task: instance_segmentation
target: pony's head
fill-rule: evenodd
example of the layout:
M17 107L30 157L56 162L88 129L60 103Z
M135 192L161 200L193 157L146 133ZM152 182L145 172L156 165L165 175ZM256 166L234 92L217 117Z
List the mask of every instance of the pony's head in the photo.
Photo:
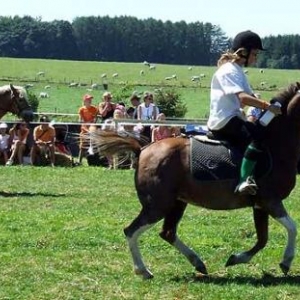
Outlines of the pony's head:
M9 86L10 93L10 97L6 98L7 101L5 103L5 93L0 93L1 100L1 102L3 97L3 105L1 105L1 109L3 113L3 116L6 112L10 112L16 115L24 120L24 121L29 122L33 120L33 111L28 101L28 96L26 91L25 88L18 86L13 86L11 83Z
M296 104L298 107L298 112L300 109L300 101L299 103L300 97L300 85L299 81L294 83L290 84L287 88L276 95L270 102L272 103L279 102L281 105L282 114L285 115L289 115L292 111L294 114L295 106Z

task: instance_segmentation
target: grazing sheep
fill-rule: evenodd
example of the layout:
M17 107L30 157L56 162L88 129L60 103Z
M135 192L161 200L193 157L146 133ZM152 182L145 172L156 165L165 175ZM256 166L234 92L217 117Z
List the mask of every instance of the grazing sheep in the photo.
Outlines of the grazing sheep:
M52 87L49 85L47 85L43 88L46 89L50 89Z
M97 89L98 88L98 84L96 83L95 83L91 85L92 90L93 89Z
M104 72L101 76L101 78L107 78L107 74L105 73Z
M199 82L200 80L200 76L192 76L191 79L191 81L195 82Z
M114 73L112 76L114 78L116 78L120 75L118 73Z
M190 67L188 67L188 70L191 71L193 69L190 65Z
M205 78L207 76L203 73L201 73L200 76L200 78Z
M145 61L142 63L146 66L150 67L150 63L146 61Z
M149 70L155 70L156 68L156 66L154 65L150 65L149 68Z
M244 74L248 74L249 71L246 69L244 70Z
M165 80L173 80L173 79L177 80L177 76L178 75L174 74L171 76L165 77Z
M45 72L43 71L39 71L37 74L37 76L45 76Z
M46 92L40 92L39 97L42 98L49 98L49 94Z
M140 70L140 76L143 76L145 74L144 71L145 70Z
M265 70L261 69L258 71L262 74L265 72L263 71Z
M78 83L74 82L72 83L71 84L70 82L69 87L77 87L78 85Z
M27 84L23 87L25 87L25 89L31 88L35 85L31 84Z

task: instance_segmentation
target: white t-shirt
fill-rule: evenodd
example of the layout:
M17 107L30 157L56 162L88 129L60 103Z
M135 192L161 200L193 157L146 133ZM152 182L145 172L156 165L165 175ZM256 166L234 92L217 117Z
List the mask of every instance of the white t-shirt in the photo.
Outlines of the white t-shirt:
M240 92L244 92L250 94L254 94L243 71L242 67L235 63L227 62L218 69L213 76L211 84L210 105L210 115L207 124L208 128L212 130L218 130L224 127L228 122L232 118L236 116L240 118L245 120L245 116L243 114L241 110L241 106L240 101L236 94Z
M7 149L8 147L8 142L10 137L11 136L7 134L1 135L0 133L0 149L3 150Z
M146 120L155 119L157 117L156 113L158 112L157 109L157 108L154 104L150 103L148 107L145 106L145 103L143 103L139 105L138 108L140 111L140 119L142 120Z

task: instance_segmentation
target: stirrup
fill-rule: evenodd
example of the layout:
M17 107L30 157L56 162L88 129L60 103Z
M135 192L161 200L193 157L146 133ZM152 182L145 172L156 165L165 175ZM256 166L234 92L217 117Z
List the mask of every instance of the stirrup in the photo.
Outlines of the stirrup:
M246 181L240 183L235 189L235 193L246 194L252 195L256 195L258 187L257 186L253 178L249 176L246 180Z

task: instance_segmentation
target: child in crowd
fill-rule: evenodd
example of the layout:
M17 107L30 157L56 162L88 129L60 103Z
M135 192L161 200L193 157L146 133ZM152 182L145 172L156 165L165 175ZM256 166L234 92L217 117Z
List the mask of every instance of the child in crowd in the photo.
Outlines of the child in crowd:
M162 125L158 125L152 129L151 142L155 142L165 138L172 137L173 135L173 133L170 127L168 126ZM159 122L165 122L166 118L165 114L163 113L158 114L158 115L156 120Z
M80 107L78 111L79 117L79 121L82 123L80 135L84 135L88 133L89 131L90 123L95 123L97 119L98 112L98 108L96 106L92 105L92 101L93 97L92 95L87 94L83 96L83 106ZM87 147L85 140L84 142L85 138L80 140L79 151L79 163L82 163L83 154Z
M19 121L11 128L9 132L10 136L11 146L11 151L12 149L11 155L6 164L8 166L12 165L15 161L17 159L19 164L22 165L23 163L23 159L24 153L26 149L27 138L29 134L30 131L25 122L21 121Z
M7 129L8 127L6 123L0 123L0 155L3 156L4 162L4 164L6 164L8 160L9 142L9 134L7 134Z

